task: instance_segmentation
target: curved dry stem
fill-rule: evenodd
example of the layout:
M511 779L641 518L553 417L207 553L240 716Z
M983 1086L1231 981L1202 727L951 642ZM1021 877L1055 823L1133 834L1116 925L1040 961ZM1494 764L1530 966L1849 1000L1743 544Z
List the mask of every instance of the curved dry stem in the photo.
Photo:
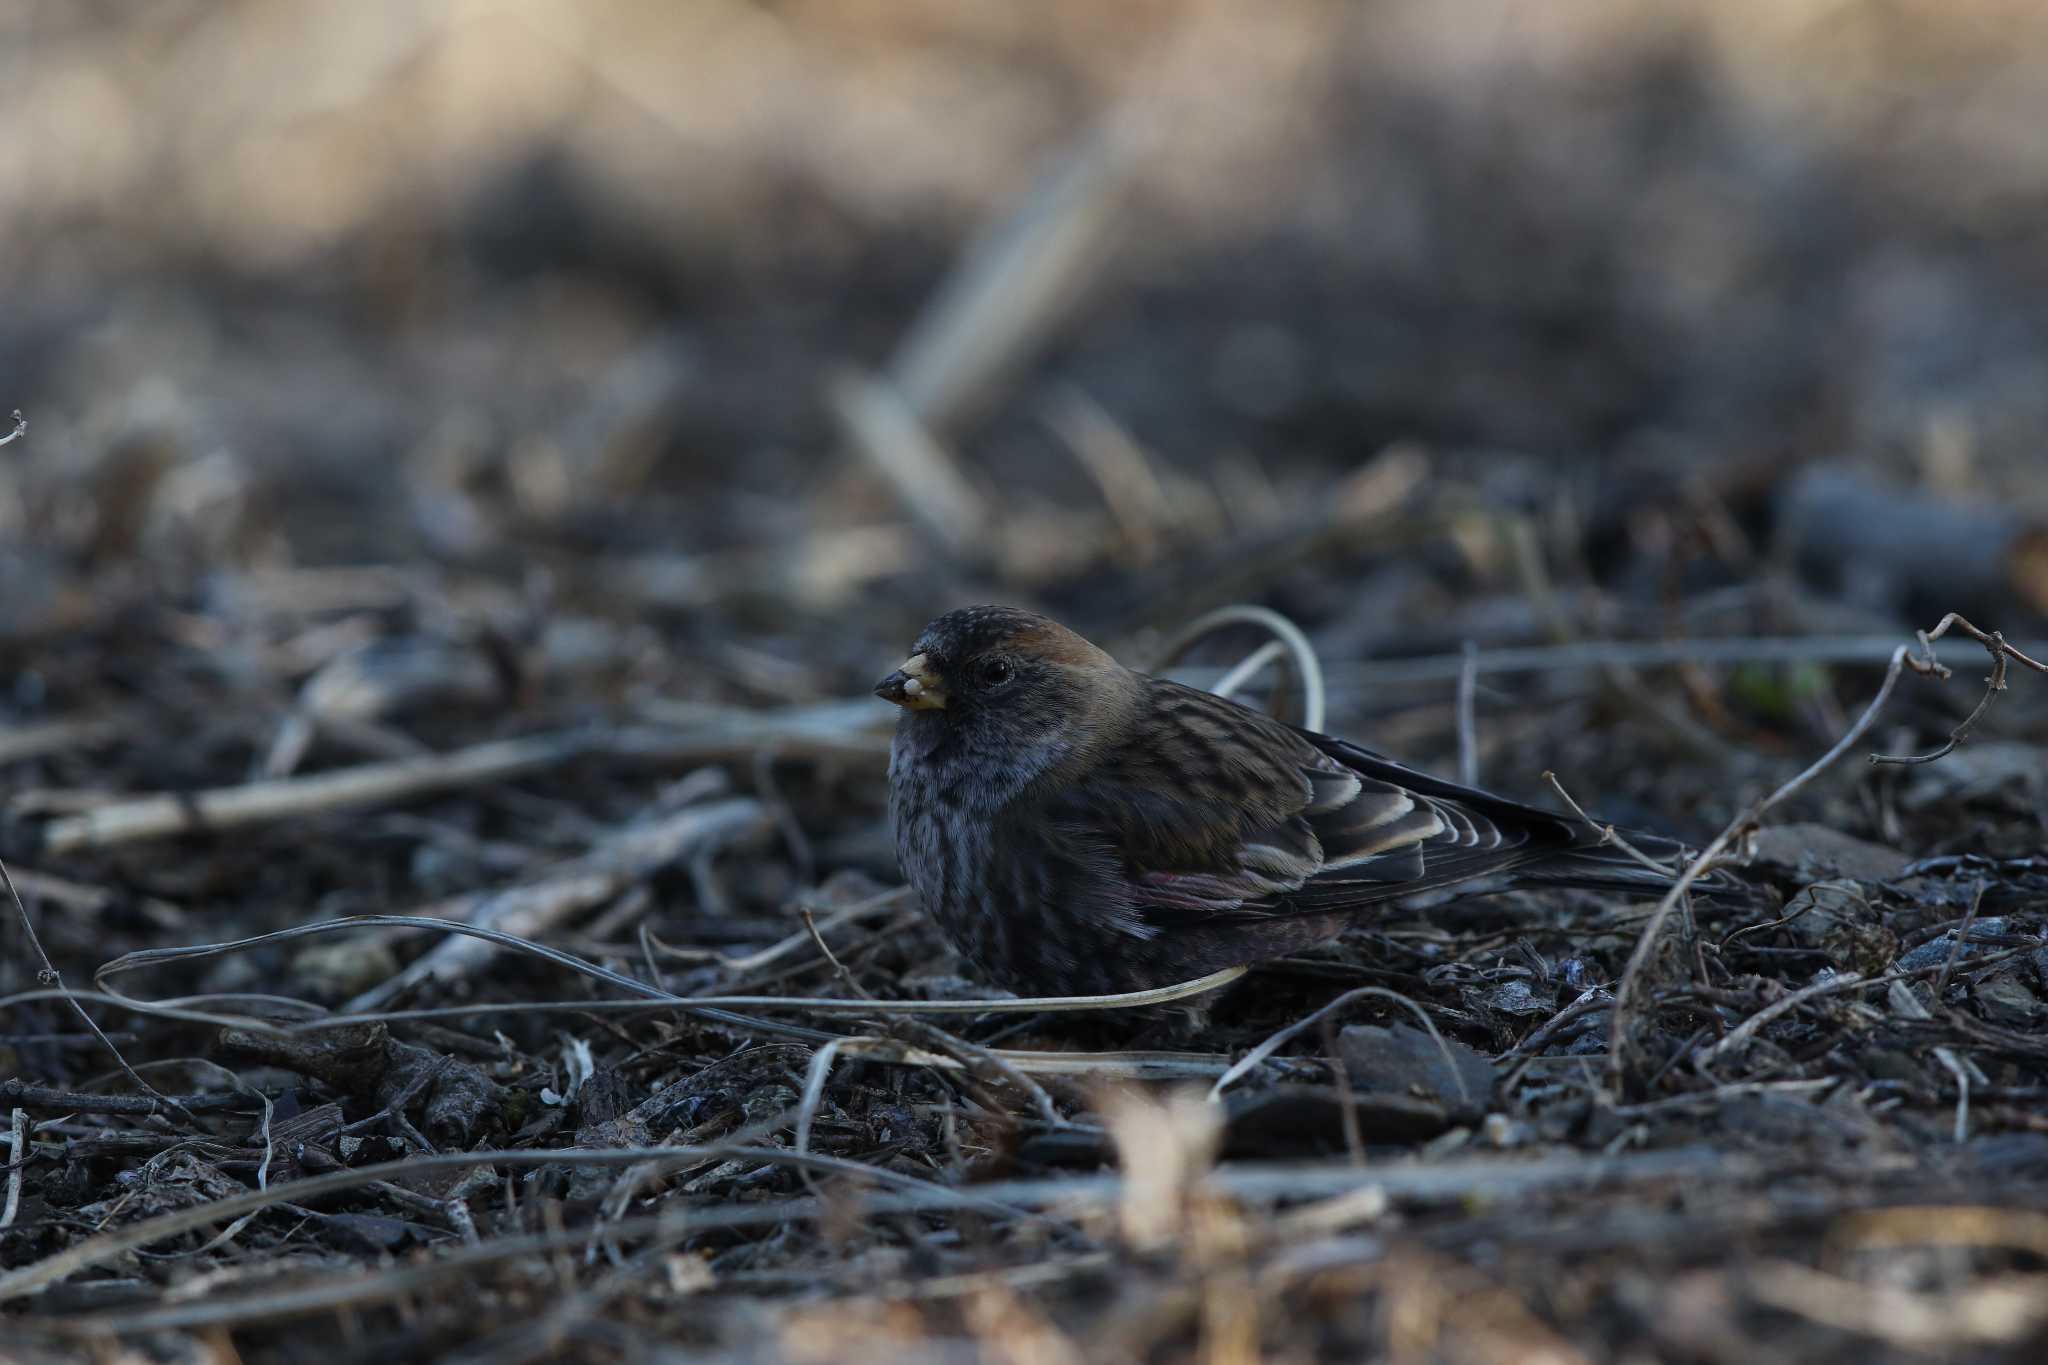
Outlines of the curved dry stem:
M412 928L463 935L529 954L665 1006L757 1027L761 1022L726 1013L731 1007L823 1014L962 1014L1061 1012L1098 1009L1130 1009L1170 1003L1217 988L1245 973L1244 966L1231 967L1190 981L1143 991L1098 995L938 1001L898 1001L758 995L681 996L547 945L472 924L426 916L362 915L291 927L222 943L136 951L104 964L93 973L100 995L69 992L68 999L101 999L141 1013L168 1014L190 1003L191 997L149 1001L110 989L105 982L113 976L163 963L229 954L288 939L368 928ZM426 1017L419 1010L390 1012L324 1014L281 1031L310 1032L381 1020ZM211 1016L205 1020L279 1032L269 1021ZM263 997L264 1003L311 1011L318 1007L286 997Z
M1260 646L1229 671L1210 688L1214 694L1227 699L1234 699L1234 694L1261 671L1286 654L1286 647L1274 639Z
M1208 1100L1216 1101L1230 1084L1247 1074L1291 1039L1329 1015L1356 1000L1370 996L1388 999L1400 1004L1417 1018L1436 1044L1464 1102L1469 1105L1473 1098L1455 1058L1434 1022L1416 1002L1396 992L1376 986L1363 986L1344 993L1317 1010L1273 1034L1250 1051L1219 1078L1208 1093Z
M365 1024L432 1022L485 1016L563 1014L592 1015L634 1014L674 1010L668 1000L558 1000L485 1003L332 1016L286 1025L248 1016L219 1014L191 1007L211 997L188 997L186 1003L151 1002L71 988L49 988L0 997L0 1008L46 1000L74 1000L102 1004L148 1016L232 1028L279 1038ZM987 1049L991 1059L1025 1074L1160 1079L1209 1078L1228 1069L1229 1059L1219 1054L1142 1050L1090 1052ZM839 1040L843 1035L753 1018L745 1027L821 1046ZM963 1063L943 1054L908 1047L898 1060L911 1065L959 1069ZM872 1014L889 1011L891 1001L865 1002ZM744 1017L707 1009L704 1014L723 1020ZM999 1003L1036 1010L1033 1001ZM804 1003L799 997L780 1001L792 1005ZM950 1009L964 1009L969 1005L947 1002ZM915 1006L939 1002L904 1002Z
M1296 670L1303 690L1303 728L1320 731L1325 725L1327 691L1319 657L1303 631L1284 616L1268 608L1250 604L1234 604L1204 613L1170 637L1152 671L1160 673L1182 658L1193 645L1223 627L1233 625L1253 625L1268 631L1285 649ZM1243 681L1234 669L1229 680L1240 686Z

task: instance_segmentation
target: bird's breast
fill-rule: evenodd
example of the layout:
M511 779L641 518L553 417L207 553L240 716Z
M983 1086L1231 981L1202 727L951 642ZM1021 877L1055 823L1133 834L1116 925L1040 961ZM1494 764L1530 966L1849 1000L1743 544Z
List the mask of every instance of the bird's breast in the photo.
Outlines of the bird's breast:
M1050 852L1034 834L1038 823L1016 818L1008 803L987 801L988 787L953 765L920 761L899 746L891 757L890 810L899 864L937 926L958 952L991 978L1007 982L1017 975L1007 967L1030 944L1045 913Z

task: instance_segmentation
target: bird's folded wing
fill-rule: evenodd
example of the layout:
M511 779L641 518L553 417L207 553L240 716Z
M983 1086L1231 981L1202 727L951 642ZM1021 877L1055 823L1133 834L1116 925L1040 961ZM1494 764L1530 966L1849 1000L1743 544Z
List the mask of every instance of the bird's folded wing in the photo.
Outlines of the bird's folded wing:
M1110 884L1097 887L1120 921L1145 937L1198 923L1340 913L1435 889L1507 874L1521 882L1655 894L1672 880L1615 846L1592 824L1428 775L1347 742L1287 725L1204 692L1156 680L1148 694L1149 715L1133 732L1141 737L1102 753L1086 778L1063 787L1047 814L1078 848L1086 848ZM1684 851L1674 841L1631 835L1632 842L1676 863ZM1743 886L1722 872L1695 883L1707 894L1740 894Z
M1321 913L1386 899L1508 868L1575 842L1564 820L1503 802L1426 778L1361 750L1290 727L1210 694L1157 681L1148 694L1149 716L1134 732L1145 737L1102 754L1087 779L1056 794L1050 816L1077 839L1119 850L1124 888L1145 922L1156 925L1179 919Z

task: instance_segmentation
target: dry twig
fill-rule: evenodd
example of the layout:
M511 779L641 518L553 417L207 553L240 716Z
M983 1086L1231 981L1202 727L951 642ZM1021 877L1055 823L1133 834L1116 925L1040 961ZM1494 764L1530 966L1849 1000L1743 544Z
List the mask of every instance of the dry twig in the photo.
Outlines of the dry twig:
M1456 695L1459 782L1466 787L1476 787L1479 781L1478 750L1475 709L1478 672L1477 661L1478 653L1476 643L1467 639L1462 647L1463 663L1459 673Z
M1952 671L1937 661L1932 644L1954 627L1984 645L1992 660L1992 668L1983 697L1967 717L1953 729L1947 741L1935 750L1920 755L1898 755L1870 754L1869 761L1874 765L1918 765L1932 762L1949 754L1966 738L1998 692L2006 690L2007 660L2013 660L2035 671L2048 673L2048 664L2035 659L2006 642L2001 632L1984 632L1956 613L1950 612L1930 631L1917 632L1924 654L1919 657L1906 656L1906 664L1919 674L1947 679Z
M1740 844L1758 826L1764 814L1798 792L1831 767L1852 748L1875 721L1892 692L1906 663L1907 646L1896 646L1879 691L1850 729L1813 764L1741 812L1686 866L1652 912L1617 984L1608 1060L1608 1081L1618 1094L1624 1073L1624 1051L1629 1035L1627 1014L1637 985L1666 919L1691 887L1723 855Z
M19 1211L24 1174L30 1152L26 1109L18 1106L12 1109L8 1170L4 1207L0 1207L0 1230L12 1226Z
M62 977L44 949L27 908L19 894L4 860L0 860L0 881L15 908L27 942L40 964L37 977L45 985L63 991ZM192 1117L175 1100L158 1092L140 1076L87 1012L80 1000L74 999L70 1003L80 1018L111 1055L122 1072L143 1092L188 1123Z

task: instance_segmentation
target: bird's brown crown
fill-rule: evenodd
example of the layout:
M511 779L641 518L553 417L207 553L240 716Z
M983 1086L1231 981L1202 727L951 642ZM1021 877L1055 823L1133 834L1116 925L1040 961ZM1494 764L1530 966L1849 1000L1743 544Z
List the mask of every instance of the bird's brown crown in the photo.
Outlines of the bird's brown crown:
M1005 649L1058 664L1091 665L1111 662L1105 653L1067 628L1039 614L1013 607L991 605L962 608L945 614L928 624L911 650L943 665L957 664L994 650Z

